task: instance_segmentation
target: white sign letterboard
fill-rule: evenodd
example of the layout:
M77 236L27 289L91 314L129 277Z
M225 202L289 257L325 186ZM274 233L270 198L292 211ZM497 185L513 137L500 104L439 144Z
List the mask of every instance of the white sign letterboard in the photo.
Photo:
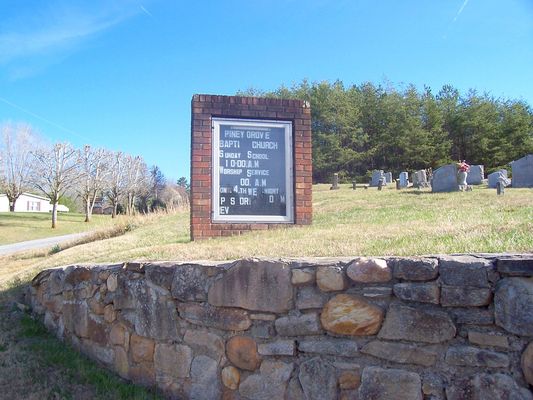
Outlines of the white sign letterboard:
M292 121L245 120L225 118L213 118L213 182L212 195L213 203L213 222L293 223L293 180Z

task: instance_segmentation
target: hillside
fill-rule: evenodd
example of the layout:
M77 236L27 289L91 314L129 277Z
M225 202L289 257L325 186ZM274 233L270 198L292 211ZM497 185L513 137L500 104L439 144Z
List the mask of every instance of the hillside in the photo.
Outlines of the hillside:
M239 236L195 242L189 240L189 211L145 217L125 235L81 245L50 255L41 254L7 257L1 259L3 267L0 271L0 288L16 277L25 280L44 268L74 263L117 262L131 260L185 260L208 259L223 260L244 257L287 257L379 255L412 255L446 253L523 252L533 251L533 196L529 189L508 189L504 196L497 197L495 190L476 186L473 192L442 193L436 194L422 190L402 190L386 189L380 192L373 188L352 190L346 185L336 191L330 191L328 185L315 185L313 194L314 221L312 226L252 232Z
M241 236L189 242L189 212L143 216L121 223L123 235L79 245L52 254L49 250L0 258L0 353L5 361L0 366L0 383L7 398L46 398L145 399L158 398L157 394L124 382L55 339L45 331L44 326L16 307L12 300L18 300L26 283L40 270L59 265L136 260L166 260L229 259L254 256L275 257L335 256L352 255L405 255L466 252L527 252L533 250L533 197L530 189L508 189L503 197L497 197L494 189L477 188L472 192L433 194L427 191L386 189L380 192L373 188L366 190L359 188L354 192L346 186L337 191L330 191L328 185L314 186L314 225L305 227L252 232ZM94 238L106 237L106 231L96 231Z
M99 228L108 228L114 225L117 221L111 219L110 215L94 215L89 223L84 223L85 215L77 213L61 213L58 219L58 225L56 229L51 229L51 217L50 213L25 212L0 212L0 245L63 235L90 231Z

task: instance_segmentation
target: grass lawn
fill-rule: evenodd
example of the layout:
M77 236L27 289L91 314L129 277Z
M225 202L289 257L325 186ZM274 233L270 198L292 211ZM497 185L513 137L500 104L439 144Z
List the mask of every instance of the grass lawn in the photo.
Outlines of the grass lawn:
M352 191L348 185L342 185L340 190L330 191L328 185L316 185L313 192L314 220L311 226L252 232L239 236L189 242L189 213L185 211L172 214L151 215L122 223L128 226L124 235L71 247L54 254L44 251L0 257L0 387L7 387L10 398L155 398L154 394L131 385L116 387L119 382L110 374L95 367L44 332L39 324L9 305L26 283L42 269L66 264L126 261L131 260L194 260L207 259L222 260L253 256L272 257L417 255L451 253L511 252L533 252L533 189L506 189L505 196L497 196L494 189L476 187L473 192L434 194L425 190L396 190L387 188L380 192L374 188Z
M341 190L329 191L329 185L316 185L313 192L314 220L312 226L298 227L283 227L275 230L251 232L238 236L193 242L189 241L189 213L185 211L174 214L145 217L139 227L123 235L70 248L53 255L48 254L22 255L0 258L0 286L15 277L25 280L44 268L75 263L113 262L132 260L196 260L201 259L224 260L246 257L366 256L442 254L446 253L519 252L533 252L533 189L507 189L504 196L497 196L494 189L476 187L473 192L435 193L425 190L396 190L387 188L380 192L375 188L351 190L348 185L341 186Z
M51 228L51 213L19 213L2 212L0 215L0 245L14 243L24 241L87 231L103 227L110 226L114 223L109 215L94 215L89 223L84 223L85 215L76 213L58 213L58 222L56 230Z

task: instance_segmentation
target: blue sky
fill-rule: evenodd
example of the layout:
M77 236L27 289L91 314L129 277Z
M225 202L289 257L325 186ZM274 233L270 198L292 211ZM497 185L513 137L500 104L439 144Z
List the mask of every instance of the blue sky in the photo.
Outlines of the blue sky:
M68 0L0 0L0 121L26 121L51 141L69 141L77 146L88 144L143 156L149 165L157 164L170 179L189 175L190 127L190 100L194 93L230 94L251 87L270 91L282 84L289 86L306 78L311 81L342 80L346 84L365 82L428 85L436 92L445 84L451 84L462 91L473 88L506 98L523 99L533 106L533 0L337 0L278 1L230 0L221 1L105 0L78 1Z

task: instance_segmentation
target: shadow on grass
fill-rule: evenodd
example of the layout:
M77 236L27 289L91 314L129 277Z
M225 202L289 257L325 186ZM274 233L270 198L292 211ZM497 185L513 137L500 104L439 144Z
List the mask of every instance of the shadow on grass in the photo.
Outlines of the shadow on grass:
M51 215L47 213L43 213L42 216L40 214L39 216L35 215L22 215L19 213L10 214L6 213L2 213L1 215L4 220L8 219L9 220L21 220L21 222L30 221L45 221L50 220L51 222ZM7 225L11 225L12 224L5 224Z
M407 191L401 191L400 194L403 195L419 195L417 196L424 195L433 195L434 193L430 191L411 190Z
M0 323L0 327L10 331L10 335L0 331L0 337L11 338L0 343L0 353L16 347L18 353L23 355L22 359L26 360L23 369L27 372L29 377L23 390L30 390L35 393L43 391L43 383L48 398L76 399L81 390L86 395L90 394L90 398L99 399L162 399L160 395L153 390L137 386L127 382L75 350L71 345L60 341L54 336L48 332L42 321L30 314L29 310L23 310L24 293L28 287L29 282L18 282L14 281L6 288L0 291L0 317L9 327ZM18 398L24 398L24 393L10 393ZM31 385L35 385L33 391Z

